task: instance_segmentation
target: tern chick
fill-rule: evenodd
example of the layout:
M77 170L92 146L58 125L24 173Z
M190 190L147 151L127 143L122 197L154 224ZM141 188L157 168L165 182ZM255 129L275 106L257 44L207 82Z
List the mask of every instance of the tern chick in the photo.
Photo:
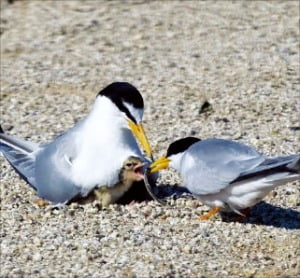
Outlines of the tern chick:
M0 129L0 150L11 165L23 179L36 190L40 198L50 201L55 205L60 206L66 204L76 196L86 197L91 191L100 185L105 185L109 188L119 183L120 170L124 161L131 156L144 158L138 145L137 141L142 145L148 156L153 155L142 125L142 118L144 110L144 103L140 92L131 84L124 82L115 82L100 91L96 98L93 108L87 116L73 127L49 143L41 145L4 134Z
M272 190L277 186L296 180L300 180L300 155L292 155L273 157L267 157L262 155L252 148L248 146L234 141L219 139L209 139L201 141L200 139L192 137L188 137L176 141L171 144L167 151L167 155L153 162L150 166L152 173L170 166L179 172L188 190L205 204L213 208L210 212L200 218L200 220L208 219L216 213L222 210L226 211L230 210L242 215L241 210L251 207L260 201Z
M135 181L140 181L144 179L143 171L143 167L146 163L138 157L131 156L124 162L119 174L119 182L113 186L109 187L110 186L100 186L99 188L95 188L87 198L84 202L88 201L88 202L92 201L97 200L99 201L102 207L107 207L107 206L116 202L129 190Z

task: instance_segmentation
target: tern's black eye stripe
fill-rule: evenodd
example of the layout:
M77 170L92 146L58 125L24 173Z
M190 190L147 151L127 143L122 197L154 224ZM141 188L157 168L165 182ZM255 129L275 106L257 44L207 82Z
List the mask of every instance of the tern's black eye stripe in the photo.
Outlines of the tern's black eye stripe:
M126 82L116 82L109 85L99 92L98 96L99 95L108 97L120 110L126 114L128 118L129 118L136 123L136 119L131 114L126 106L124 106L124 103L127 103L138 109L142 109L144 108L144 104L143 99L140 93L135 87L130 84Z
M123 99L119 99L115 101L114 102L119 109L120 111L124 112L129 119L130 119L135 123L137 123L136 119L133 117L128 109L124 104L122 100Z

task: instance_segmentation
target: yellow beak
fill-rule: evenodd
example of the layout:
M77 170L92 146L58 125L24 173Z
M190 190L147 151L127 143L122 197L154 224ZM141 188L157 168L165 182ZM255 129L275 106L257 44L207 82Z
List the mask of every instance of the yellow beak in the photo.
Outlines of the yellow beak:
M133 133L144 149L147 155L152 158L152 151L149 142L147 138L142 124L137 124L130 120L128 122L129 126Z
M150 165L150 173L153 173L163 169L165 169L169 167L170 160L166 157L164 156L160 158L154 162Z

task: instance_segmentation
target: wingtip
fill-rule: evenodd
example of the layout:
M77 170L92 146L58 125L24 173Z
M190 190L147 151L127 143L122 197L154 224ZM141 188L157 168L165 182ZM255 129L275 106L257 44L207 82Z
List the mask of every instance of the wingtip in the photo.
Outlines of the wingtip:
M296 172L296 173L300 173L300 155L298 155L291 163L287 165L289 169L290 169Z
M4 133L4 129L3 131L2 127L0 123L0 133Z

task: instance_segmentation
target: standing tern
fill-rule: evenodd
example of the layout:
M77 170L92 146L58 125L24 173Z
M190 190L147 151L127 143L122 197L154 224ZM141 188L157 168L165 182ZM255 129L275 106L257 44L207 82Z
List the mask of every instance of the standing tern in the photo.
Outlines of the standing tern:
M230 210L244 216L240 211L248 208L254 205L260 201L272 190L277 186L281 185L288 182L300 179L300 155L279 156L270 158L262 155L252 148L243 144L229 140L217 139L209 139L201 141L200 139L192 137L188 137L173 142L169 147L166 155L157 160L150 165L150 172L155 172L170 166L179 172L185 183L188 190L205 204L213 209L198 219L205 220L222 210L226 211Z
M145 161L136 140L140 142L148 156L152 157L152 151L142 125L142 119L144 108L143 98L138 90L130 84L125 82L115 82L100 91L96 98L93 108L87 116L73 127L49 143L41 145L4 134L2 129L0 133L0 150L15 170L19 173L21 177L35 189L40 197L52 202L56 206L65 205L76 196L86 197L93 189L103 186L112 187L119 183L119 174L123 164L131 156L140 158Z

